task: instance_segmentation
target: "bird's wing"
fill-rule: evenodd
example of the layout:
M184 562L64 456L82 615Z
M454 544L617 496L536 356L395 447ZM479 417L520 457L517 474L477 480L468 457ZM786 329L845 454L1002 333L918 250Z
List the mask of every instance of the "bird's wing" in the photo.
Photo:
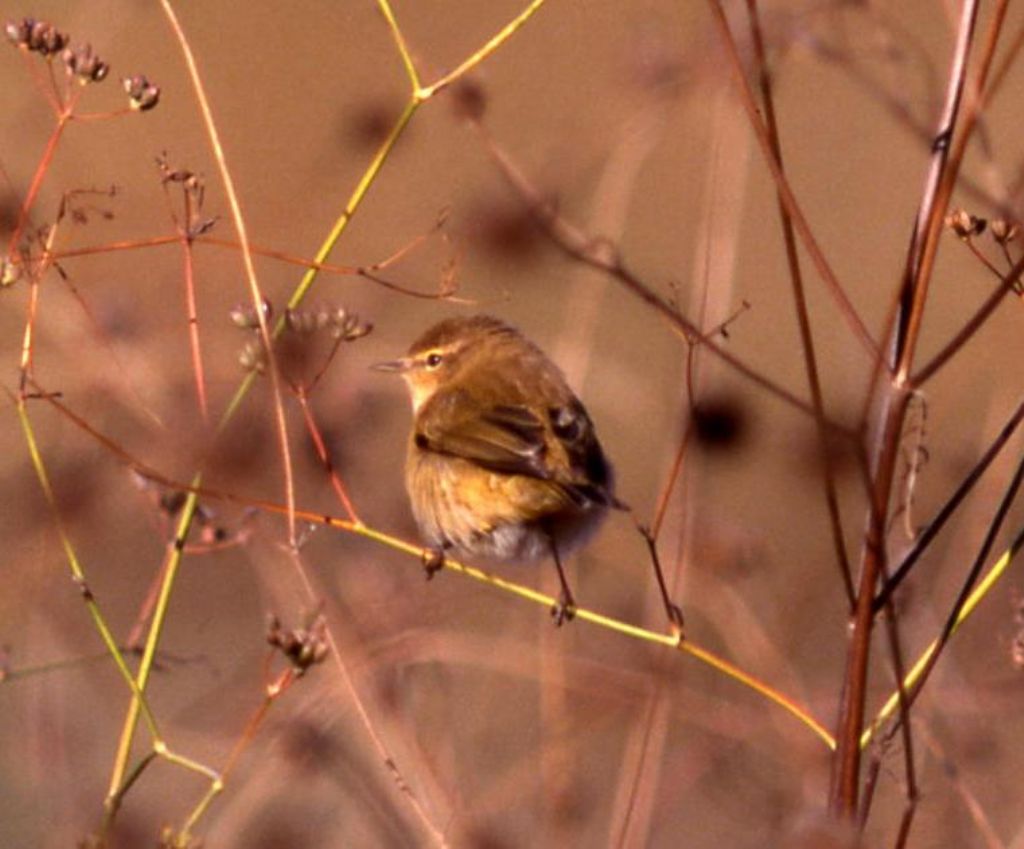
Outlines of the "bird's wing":
M444 405L419 421L414 438L420 449L465 459L491 471L526 476L546 481L581 507L596 503L616 507L622 506L611 493L609 468L595 436L589 417L578 402L570 407L556 407L538 412L521 404L490 404L476 401L465 394L453 393L447 397L437 397L433 400Z
M518 474L548 480L550 475L546 461L545 426L538 416L523 405L482 405L473 403L464 396L453 397L453 401L434 415L422 417L416 429L415 439L418 448L468 460L490 470L508 474Z

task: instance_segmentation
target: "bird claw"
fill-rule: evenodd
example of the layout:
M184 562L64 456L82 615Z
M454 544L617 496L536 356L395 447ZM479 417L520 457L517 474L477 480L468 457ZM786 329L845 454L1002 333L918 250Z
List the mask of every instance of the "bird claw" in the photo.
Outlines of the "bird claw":
M425 572L426 580L431 580L436 573L444 568L445 564L445 555L443 549L424 549L421 556L421 561Z
M684 620L682 610L680 606L671 602L667 609L667 613L670 623L670 629L673 635L682 640L684 635Z
M575 603L572 598L562 595L556 603L551 607L550 612L555 626L560 627L565 623L570 621L575 617L576 611Z

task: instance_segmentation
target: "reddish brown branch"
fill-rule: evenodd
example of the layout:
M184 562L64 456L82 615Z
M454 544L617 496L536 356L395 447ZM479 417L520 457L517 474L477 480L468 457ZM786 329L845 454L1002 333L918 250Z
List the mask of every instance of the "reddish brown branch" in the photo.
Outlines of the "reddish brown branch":
M808 254L854 336L872 357L878 357L878 345L860 317L819 246L774 152L770 132L761 118L752 89L744 73L742 60L720 0L708 0L714 22L725 47L739 94L754 133L776 185L780 202L784 207Z
M908 378L919 333L945 211L961 160L948 154L958 120L978 10L978 0L967 0L963 6L947 89L946 102L933 149L933 156L908 256L900 299L899 324L894 342L894 383L884 388L868 524L861 560L861 573L847 656L847 662L836 736L837 748L833 763L830 809L835 816L852 821L857 813L861 756L860 737L863 726L876 587L886 568L885 529L909 395ZM975 122L968 121L961 138L960 153ZM994 50L994 39L989 39L988 48Z
M805 366L817 430L819 454L822 462L824 491L836 560L850 609L855 603L853 580L846 548L835 477L833 454L829 449L829 437L818 366L793 222L786 204L779 190L778 205L787 261ZM758 70L758 80L765 113L766 126L771 154L780 175L785 175L781 143L762 32L757 11L757 0L746 0Z
M806 414L815 415L813 405L742 361L714 339L715 333L706 333L679 312L676 306L657 293L625 264L616 246L608 241L591 237L566 219L520 172L512 161L480 123L475 123L483 144L504 177L528 206L528 210L551 241L567 256L609 275L656 312L690 343L698 343L762 389ZM830 420L827 426L838 432L849 435L849 429Z

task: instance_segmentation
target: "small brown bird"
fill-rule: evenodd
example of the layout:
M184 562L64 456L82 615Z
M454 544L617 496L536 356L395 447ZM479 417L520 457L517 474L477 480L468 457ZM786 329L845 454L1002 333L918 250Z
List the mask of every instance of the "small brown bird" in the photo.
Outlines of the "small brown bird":
M598 527L610 507L624 509L613 493L613 471L603 452L589 416L556 365L516 329L489 315L451 318L431 327L413 343L405 357L373 366L378 370L401 373L410 391L414 417L407 458L406 485L415 518L425 541L442 556L449 549L505 561L531 561L552 555L562 585L559 603L551 610L557 624L572 618L575 604L560 557L586 540Z

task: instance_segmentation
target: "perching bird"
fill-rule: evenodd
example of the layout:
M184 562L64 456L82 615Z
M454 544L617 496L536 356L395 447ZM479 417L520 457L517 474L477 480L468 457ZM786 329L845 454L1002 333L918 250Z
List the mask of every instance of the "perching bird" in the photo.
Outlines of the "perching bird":
M611 508L625 508L614 496L613 474L586 410L568 385L561 371L543 352L516 329L489 315L451 318L431 327L413 343L405 357L374 365L377 370L401 373L409 389L414 417L406 468L406 485L415 518L425 541L442 556L449 549L506 561L532 561L551 555L562 587L559 601L552 611L557 625L573 616L575 603L562 566L562 556L591 536Z

